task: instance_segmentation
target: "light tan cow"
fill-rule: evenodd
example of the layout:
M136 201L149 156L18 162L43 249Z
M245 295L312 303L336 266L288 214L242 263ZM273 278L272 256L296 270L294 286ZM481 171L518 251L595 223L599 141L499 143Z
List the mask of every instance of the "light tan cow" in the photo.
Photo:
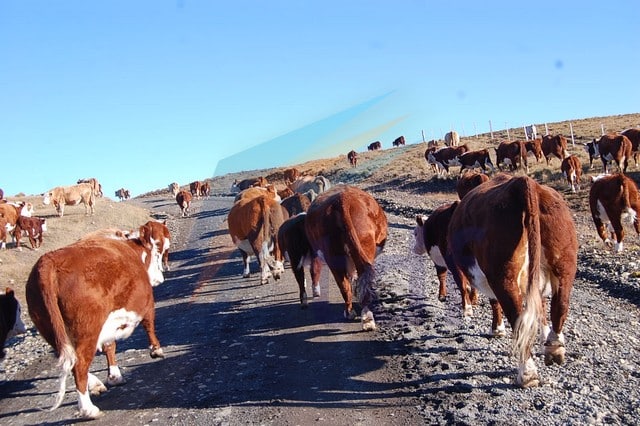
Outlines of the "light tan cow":
M168 185L169 192L171 192L174 197L177 195L180 190L180 187L178 183L176 182L174 182Z
M91 184L95 196L97 197L101 197L103 196L102 187L98 180L95 178L86 178L82 179L79 179L76 184L87 183Z
M92 215L96 212L94 208L95 202L95 195L92 184L88 183L79 183L81 184L63 187L56 187L45 193L43 203L46 205L53 203L59 216L62 217L64 213L64 205L76 205L83 203L85 207L85 215Z

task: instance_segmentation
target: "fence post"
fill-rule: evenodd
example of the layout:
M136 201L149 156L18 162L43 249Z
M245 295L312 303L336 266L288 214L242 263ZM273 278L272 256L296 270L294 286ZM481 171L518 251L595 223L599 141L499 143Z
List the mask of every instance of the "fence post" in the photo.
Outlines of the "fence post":
M571 121L569 124L570 128L571 139L572 141L572 145L575 146L575 141L573 129Z
M549 134L549 132L548 127L546 122L545 125L545 135L548 136Z
M507 125L507 122L505 122L505 127L507 134L507 138L509 142L510 140L510 134L509 129Z
M474 131L476 139L478 138L477 127L476 128L476 124L474 121L473 125L474 127Z
M489 121L490 133L490 137L493 141L494 137L492 128L492 124L490 119Z
M528 141L529 141L529 139L527 131L526 126L523 126L523 128L525 135L525 140Z
M421 131L423 143L426 143L425 135L424 130Z
M605 128L603 123L601 123L601 134L604 135L605 135Z

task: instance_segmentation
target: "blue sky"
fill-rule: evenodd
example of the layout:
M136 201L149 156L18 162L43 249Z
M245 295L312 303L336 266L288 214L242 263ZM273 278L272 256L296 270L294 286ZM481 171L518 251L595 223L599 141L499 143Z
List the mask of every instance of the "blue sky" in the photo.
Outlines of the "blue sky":
M299 146L313 155L322 153L308 144L345 140L345 145L380 139L386 148L401 134L411 143L420 141L423 129L430 140L453 128L468 134L488 131L489 119L495 129L526 124L639 112L640 27L636 24L640 11L639 1L576 2L538 1L533 4L516 2L394 1L192 1L188 0L66 1L0 0L0 138L5 154L0 173L0 186L9 197L18 193L39 194L54 186L73 184L79 178L97 176L109 197L120 187L130 188L133 195L160 188L175 180L181 184L213 176L219 162L258 145L290 135L300 135ZM313 134L327 119L372 103L366 110L317 139ZM304 160L292 153L290 158L265 158L265 163Z

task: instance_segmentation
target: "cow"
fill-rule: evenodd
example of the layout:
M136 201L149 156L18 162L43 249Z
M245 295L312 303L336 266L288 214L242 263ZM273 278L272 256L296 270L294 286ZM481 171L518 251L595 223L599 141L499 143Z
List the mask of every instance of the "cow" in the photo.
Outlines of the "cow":
M431 163L429 159L429 155L434 153L440 148L436 145L430 145L425 151L424 156L427 163L430 169L433 173L438 173L438 168L435 163Z
M593 160L597 158L601 158L598 150L597 142L594 138L594 140L585 144L584 145L584 149L587 154L589 158L589 169L593 169Z
M200 191L201 196L208 198L209 198L211 191L211 186L209 182L205 181L204 180L201 184Z
M560 135L550 136L552 135L545 135L542 139L541 144L541 148L544 156L548 166L550 163L551 157L554 156L558 158L561 161L569 155L567 151L567 140L564 136Z
M438 174L441 175L448 174L450 166L459 166L460 164L458 157L463 154L469 151L467 144L454 147L443 147L432 152L430 151L426 153L428 163L435 165Z
M458 132L454 130L451 131L446 133L444 137L444 142L446 146L453 147L457 147L460 143L460 138Z
M124 188L120 188L119 190L115 191L115 196L119 198L120 201L122 201L130 198L130 192L129 190Z
M267 195L274 199L278 202L281 202L282 198L280 196L277 192L275 186L269 183L266 187L251 187L244 190L237 194L234 199L234 203L242 199L248 199L263 195Z
M532 124L533 125L525 126L525 137L528 141L529 139L533 140L537 138L537 130L536 125Z
M511 142L502 141L496 149L496 164L502 172L502 164L506 165L513 173L519 166L526 170L527 174L529 171L526 146L524 141L509 141Z
M608 247L614 246L615 251L619 253L623 250L624 227L622 221L626 218L632 223L636 233L640 235L640 204L637 186L633 180L621 173L609 175L602 175L592 178L593 182L589 192L589 205L593 221L599 236Z
M352 167L357 167L358 155L356 151L355 150L351 150L347 155L347 158L349 162Z
M171 194L175 197L180 190L180 187L178 183L176 182L172 182L172 183L168 185L168 189Z
M271 275L277 281L284 272L283 258L277 243L277 233L279 228L284 221L283 210L278 201L268 195L262 195L249 199L242 199L234 203L228 215L228 229L233 242L241 252L244 267L242 277L250 278L250 256L255 255L258 261L261 272L260 279L261 284L267 284Z
M373 142L368 145L368 149L369 151L373 151L382 149L382 145L380 141L375 141L377 142Z
M608 174L608 163L614 160L617 165L620 172L626 173L629 160L632 154L632 146L631 142L626 136L619 134L607 134L602 136L599 140L593 140L592 143L595 149L596 155L599 155L603 165L603 173Z
M96 178L83 178L85 179L81 179L77 180L77 184L85 183L89 183L93 189L95 197L101 197L103 196L102 187L101 185Z
M250 178L239 181L236 179L233 183L231 188L232 192L238 192L248 188L256 186L259 187L265 187L268 183L267 179L261 176L256 178Z
M295 193L303 193L312 190L317 194L327 191L331 186L329 180L323 176L320 175L316 176L302 176L297 179L288 186Z
M283 178L285 185L287 185L292 182L296 180L301 174L300 170L296 168L288 168L284 170L283 174Z
M530 141L525 141L526 155L533 154L537 162L541 161L543 157L542 146L542 139L537 138Z
M582 166L580 161L578 157L574 155L570 155L562 160L561 167L561 171L567 180L569 186L573 193L580 190L581 186Z
M169 229L166 224L166 220L161 221L151 220L145 224L143 228L147 234L147 238L155 245L157 253L159 253L162 260L161 265L163 270L169 271L170 269L168 261L169 251L171 244L171 235ZM126 237L130 239L135 238L140 238L139 230L127 232Z
M451 217L457 206L459 202L448 203L441 206L434 210L430 216L416 215L416 226L413 231L414 235L414 240L413 253L420 255L427 253L434 264L439 284L438 297L439 301L445 301L447 296L446 281L447 265L444 257L448 255L447 246L447 230ZM463 283L464 285L460 288L463 312L463 316L472 316L472 311L471 305L477 303L477 291L468 287L467 283Z
M396 147L405 145L405 140L404 136L399 136L399 137L395 139L392 143L392 146Z
M631 128L621 132L621 134L625 136L630 140L632 147L632 153L634 161L636 168L638 167L638 156L640 153L640 129L636 128Z
M296 215L307 211L312 201L307 195L297 193L287 198L282 200L280 204L283 206L288 213L289 217L292 217Z
M190 206L192 198L191 192L184 190L180 190L176 196L176 201L181 210L181 217L187 217L190 213Z
M477 186L489 180L489 178L486 174L473 171L460 175L456 184L456 191L460 200L470 191Z
M21 318L21 306L18 300L16 299L14 290L12 288L6 287L4 293L0 293L0 360L5 357L4 347L7 340L15 336L26 332L26 328L24 323Z
M373 197L359 188L348 185L339 185L319 195L306 212L305 232L312 248L312 254L321 258L328 266L342 294L345 303L344 316L349 319L354 319L357 313L353 310L351 285L354 280L357 284L357 295L362 309L361 316L362 329L368 331L376 329L375 319L369 307L376 296L373 287L375 275L374 266L375 257L383 250L387 237L387 219L385 213Z
M36 249L40 247L43 241L43 233L47 231L46 220L47 219L34 217L19 216L16 223L13 233L16 244L16 248L21 251L20 242L23 231L27 233L32 249Z
M29 203L22 201L18 202L12 202L0 203L0 217L2 220L2 230L0 233L0 240L1 242L0 249L6 249L6 244L7 234L14 231L19 218L22 216L31 217L33 210L33 206ZM15 239L15 232L14 237Z
M285 188L276 191L281 200L283 200L295 194L294 193L289 187L285 187Z
M459 174L462 174L466 170L472 170L477 168L481 168L485 174L489 170L494 171L495 169L490 157L488 149L480 149L482 150L469 151L462 154L457 157L459 165L461 166Z
M466 281L490 298L493 312L492 328L494 332L504 330L501 310L505 314L513 330L513 352L517 357L519 366L516 382L522 387L530 387L539 385L537 369L531 354L531 347L541 323L546 365L564 363L565 343L562 331L568 312L569 300L577 268L577 239L571 211L561 195L551 188L540 184L527 176L513 177L502 173L466 194L452 214L448 230L447 242L450 257L446 258L447 265L459 287ZM551 295L551 330L547 325L545 297Z
M190 183L189 187L190 192L193 197L199 198L201 194L201 182L199 181L194 181Z
M312 286L312 293L313 297L318 297L321 295L320 286L320 280L322 264L320 257L313 255L313 251L305 232L305 227L306 211L304 213L292 216L281 225L278 232L278 244L282 253L287 257L291 265L291 269L293 273L299 288L299 295L301 308L308 308L308 297L306 291L306 284L304 266L308 267L310 271Z
M141 259L157 264L155 270L160 270L160 260L154 245L145 237L149 234L140 229L140 239L89 238L80 240L70 245L47 253L40 257L30 272L25 289L29 314L37 330L58 354L59 364L62 368L59 391L52 410L60 406L64 398L67 377L72 372L75 379L80 417L85 418L98 418L102 413L91 401L90 394L106 390L104 384L88 370L97 349L115 355L115 341L129 337L138 324L142 323L150 341L150 354L152 358L165 357L155 332L155 308L150 276Z
M85 215L94 214L95 212L95 194L93 188L90 183L80 183L80 184L68 186L59 186L52 189L45 193L43 201L43 204L48 205L52 202L55 207L59 217L63 217L65 205L77 205L81 203L85 205Z

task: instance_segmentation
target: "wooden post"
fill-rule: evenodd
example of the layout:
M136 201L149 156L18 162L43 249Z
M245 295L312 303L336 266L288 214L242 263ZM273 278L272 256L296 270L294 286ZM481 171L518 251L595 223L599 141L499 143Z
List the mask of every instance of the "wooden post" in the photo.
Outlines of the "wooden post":
M424 130L421 131L422 137L422 139L425 144L426 142Z
M474 131L476 139L478 138L478 134L476 124L474 121L473 125L474 127Z
M575 146L575 141L574 134L573 130L572 123L569 123L570 129L571 138L572 142L572 145Z
M523 126L523 128L525 135L525 140L528 141L529 141L528 132L527 134L526 126Z
M601 134L604 135L605 135L605 128L603 122L601 125Z
M548 127L546 122L545 124L545 136L546 134L548 137L549 133Z
M491 139L494 139L494 137L493 133L491 120L489 120L490 136Z

